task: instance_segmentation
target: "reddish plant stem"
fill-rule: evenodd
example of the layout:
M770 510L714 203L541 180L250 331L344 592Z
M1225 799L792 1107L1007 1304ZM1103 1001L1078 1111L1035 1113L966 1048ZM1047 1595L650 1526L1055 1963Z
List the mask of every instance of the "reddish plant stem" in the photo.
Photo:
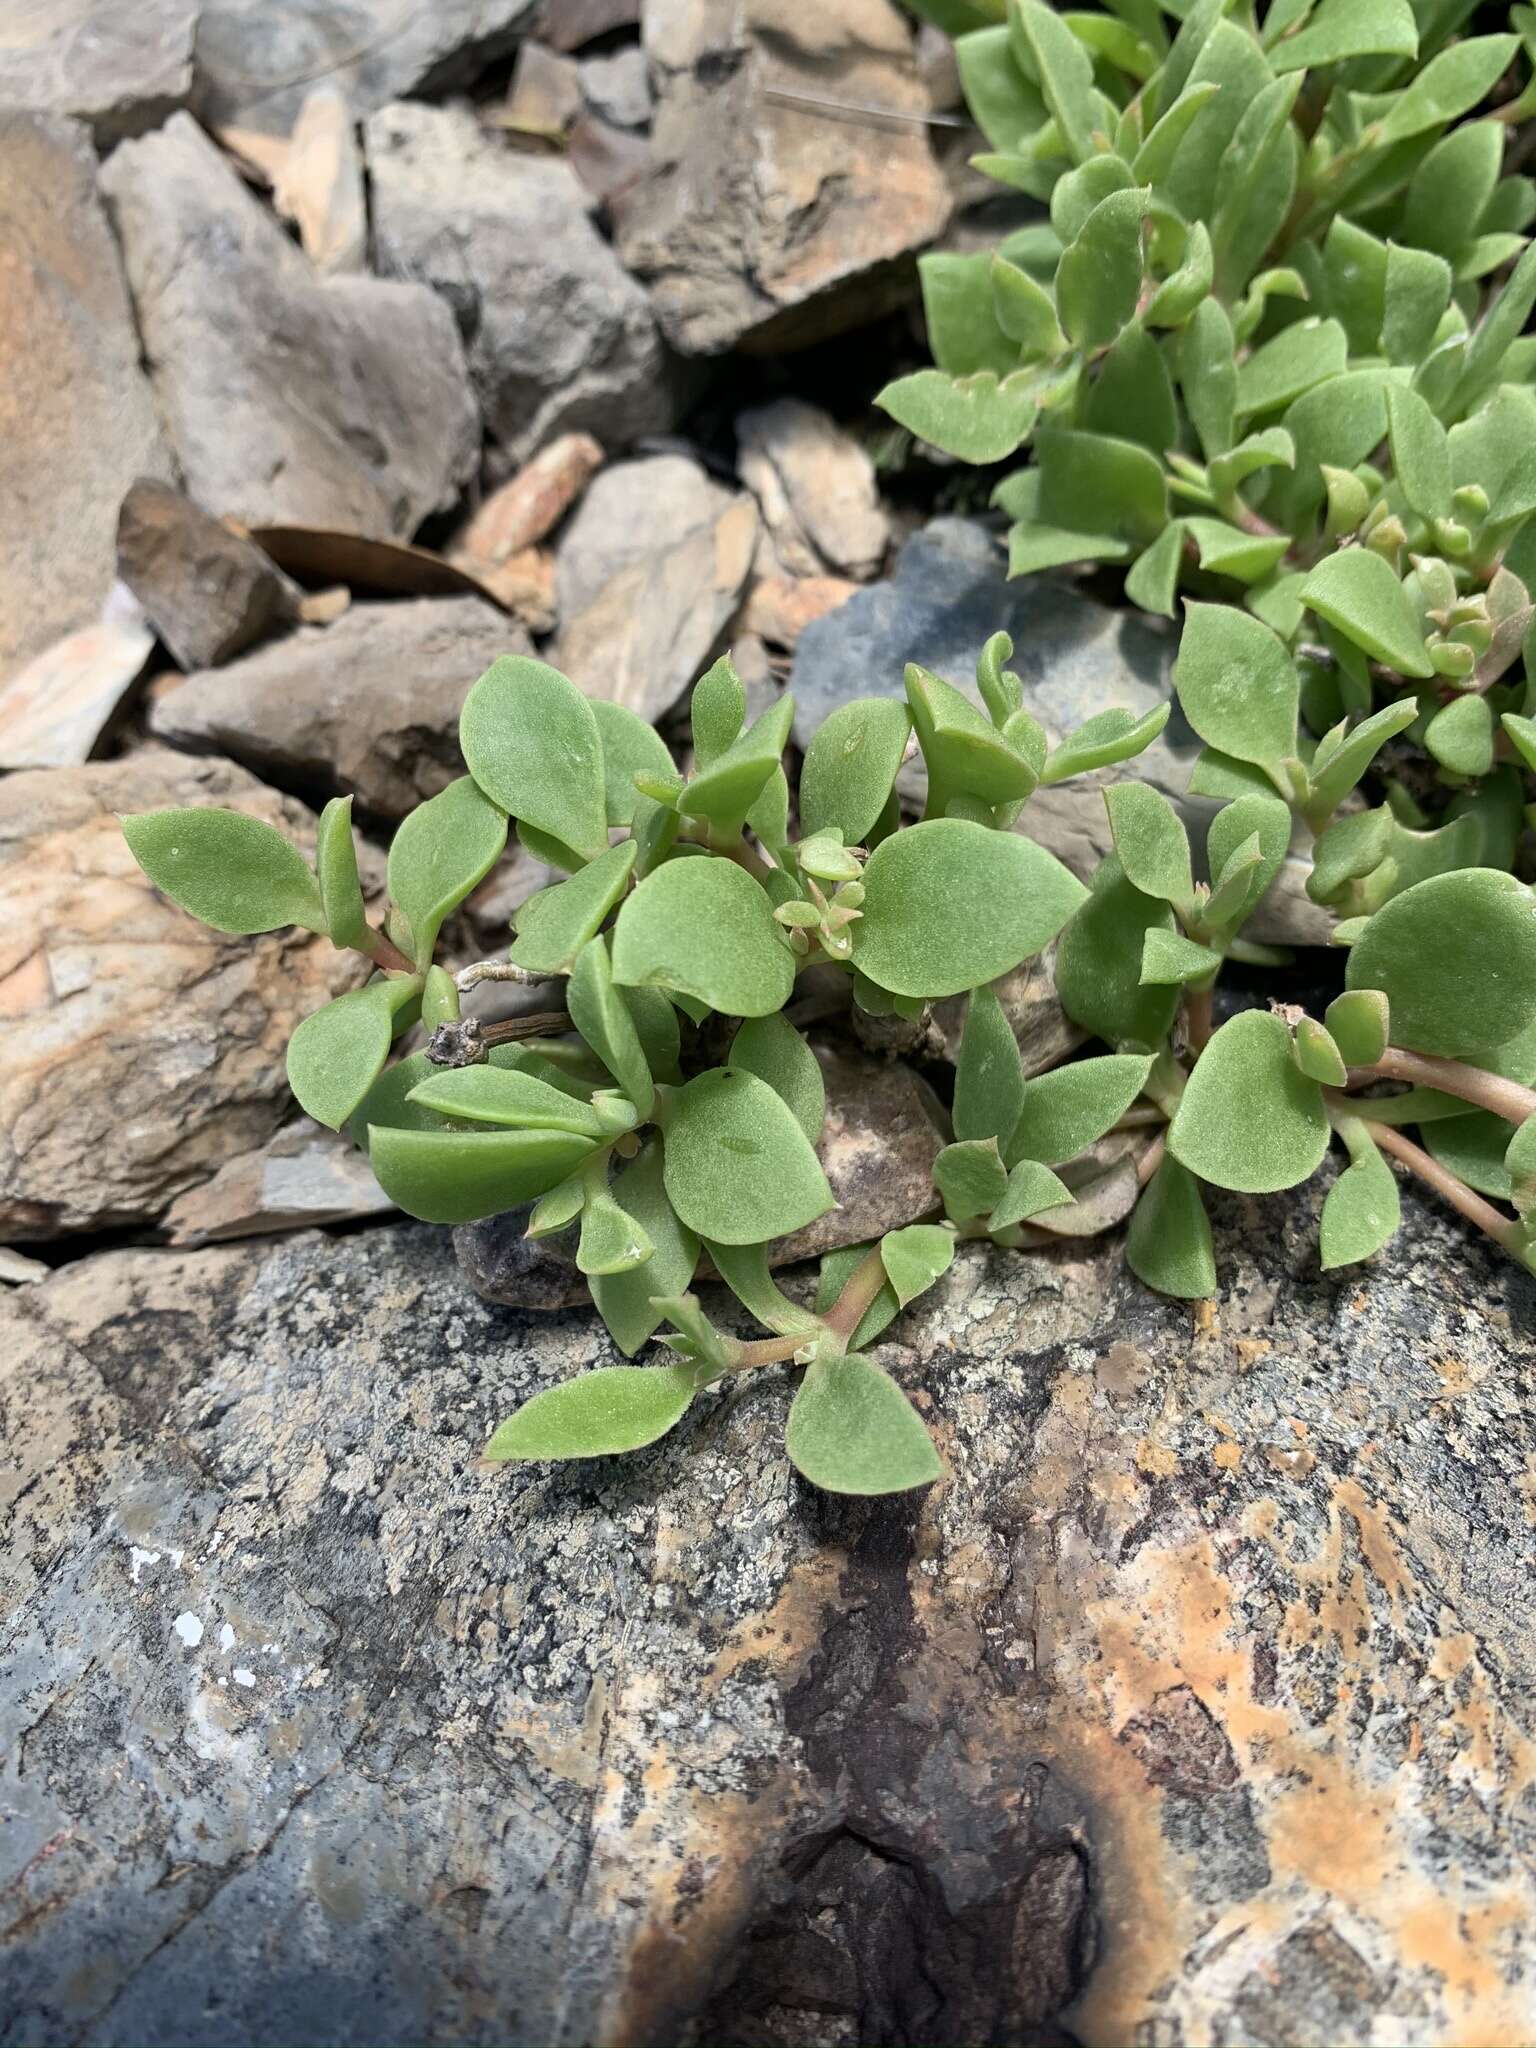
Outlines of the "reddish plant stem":
M728 1370L739 1370L759 1365L788 1361L809 1342L814 1333L803 1332L740 1343Z
M1166 1151L1166 1133L1161 1133L1151 1144L1137 1165L1138 1186L1145 1188L1157 1172L1163 1161Z
M1382 1151L1396 1158L1466 1218L1509 1251L1514 1251L1518 1226L1397 1129L1362 1119L1370 1136Z
M398 949L385 933L369 928L375 942L372 946L355 948L374 961L377 966L387 971L401 971L412 973L416 971L414 964Z
M1203 986L1189 986L1185 998L1185 1030L1190 1049L1198 1056L1210 1041L1213 1025L1213 984L1208 982Z
M565 1010L532 1012L522 1016L483 1025L480 1030L480 1040L485 1047L563 1032L571 1029L571 1019Z
M1536 1090L1495 1074L1454 1061L1389 1047L1375 1065L1349 1068L1348 1085L1353 1088L1378 1079L1391 1079L1433 1088L1493 1112L1516 1125L1536 1113ZM1352 1106L1356 1112L1369 1115L1369 1102Z
M865 1314L880 1292L886 1277L878 1243L869 1251L850 1276L839 1298L823 1318L825 1325L845 1342L851 1340Z

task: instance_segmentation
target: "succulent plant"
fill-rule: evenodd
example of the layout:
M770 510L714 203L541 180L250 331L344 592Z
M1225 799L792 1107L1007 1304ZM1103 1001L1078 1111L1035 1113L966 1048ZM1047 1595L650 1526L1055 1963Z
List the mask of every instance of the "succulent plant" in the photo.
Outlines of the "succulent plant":
M1314 1173L1336 1132L1351 1158L1322 1212L1325 1265L1371 1256L1396 1228L1397 1192L1383 1150L1415 1168L1529 1264L1536 1219L1536 901L1511 875L1487 868L1430 877L1345 925L1349 986L1321 1019L1246 1010L1212 1031L1212 987L1226 956L1258 957L1241 930L1286 855L1291 813L1275 792L1246 791L1215 814L1198 882L1184 826L1165 797L1132 782L1106 792L1116 851L1087 887L1015 826L1035 789L1135 757L1168 718L1107 711L1051 746L996 635L976 678L984 712L940 677L910 667L905 700L861 699L835 710L808 743L794 796L783 765L794 704L786 696L748 725L742 683L724 658L694 688L692 773L685 778L653 729L529 657L498 660L467 696L460 739L471 772L420 806L393 838L383 925L369 922L346 798L323 812L313 866L272 827L217 808L165 811L125 819L129 847L157 887L218 930L252 933L296 924L368 957L377 973L300 1024L287 1051L293 1093L311 1117L354 1134L386 1192L413 1217L453 1224L528 1205L530 1237L565 1236L615 1345L631 1359L659 1332L672 1363L603 1367L534 1396L490 1440L491 1459L584 1457L648 1444L723 1376L776 1360L805 1366L788 1418L788 1455L814 1484L876 1494L927 1483L941 1468L917 1411L866 1350L895 1315L942 1276L964 1236L1020 1247L1130 1219L1129 1261L1147 1283L1177 1297L1209 1294L1216 1277L1200 1182L1251 1192L1290 1187ZM793 1299L771 1278L769 1246L835 1206L816 1148L826 1107L821 1067L805 1036L801 975L824 985L810 1006L919 1030L933 1001L969 995L934 1216L824 1259L814 1302ZM502 857L513 820L522 844L566 874L522 905L507 958L450 973L435 960L441 926ZM1053 942L1064 1009L1109 1049L1028 1079L996 985ZM549 983L560 1002L496 1026L461 1015L460 993L488 976ZM702 1252L766 1335L744 1340L719 1330L690 1291ZM895 782L916 751L927 772L925 816L903 824ZM419 1022L426 1044L390 1062L397 1040ZM1285 752L1288 728L1271 705L1269 735ZM1404 1121L1423 1125L1428 1153L1401 1136ZM1407 1082L1407 1095L1361 1096L1384 1082ZM1369 747L1354 740L1348 766L1363 773Z
M996 464L1027 448L1029 459L994 491L1009 519L1012 574L1088 560L1123 565L1126 596L1156 614L1190 600L1177 688L1207 750L1192 787L1212 795L1271 785L1320 837L1313 895L1346 915L1367 911L1429 874L1480 866L1512 868L1526 817L1523 771L1536 766L1536 662L1526 656L1536 563L1536 337L1523 332L1536 297L1536 183L1502 171L1513 125L1536 108L1536 82L1513 88L1536 48L1536 9L1510 9L1514 32L1462 36L1471 0L1268 0L1196 0L1176 10L1145 0L1061 12L1040 0L912 0L952 29L970 108L991 146L978 166L1049 208L990 254L932 253L921 264L933 367L896 379L878 402L915 435L966 462ZM1339 768L1363 727L1400 741L1374 779L1374 806L1331 823ZM1268 712L1295 688L1301 725Z

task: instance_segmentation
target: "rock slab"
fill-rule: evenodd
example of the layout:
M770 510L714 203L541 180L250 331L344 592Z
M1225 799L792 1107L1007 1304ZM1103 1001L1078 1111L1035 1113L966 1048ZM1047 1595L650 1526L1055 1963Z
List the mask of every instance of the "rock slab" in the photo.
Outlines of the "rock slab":
M115 577L115 531L118 503L136 476L170 474L152 391L139 366L139 345L120 258L98 194L95 157L85 128L59 116L0 110L0 680L66 636L96 624Z
M500 654L530 652L528 636L495 607L476 597L354 604L332 626L299 630L215 671L199 673L155 701L151 728L161 739L197 752L226 754L282 785L302 789L319 800L347 792L357 796L359 810L396 821L464 772L457 739L458 714L469 689Z
M292 1112L283 1059L288 1037L303 1015L367 977L367 963L297 929L247 939L212 932L157 894L132 859L118 823L119 813L212 803L243 810L284 831L311 853L314 820L301 804L273 793L228 762L197 761L150 747L118 762L21 773L0 780L0 1013L7 1051L0 1072L0 1238L37 1239L153 1221L180 1192L209 1176L233 1154L261 1144ZM363 847L364 883L378 883L380 862Z
M119 511L117 540L119 573L178 664L187 671L219 664L299 615L300 593L260 549L167 484L140 478L130 488Z
M180 114L155 134L120 146L103 170L103 182L121 243L154 386L189 493L215 517L235 516L247 525L309 524L385 538L408 538L427 515L450 506L475 467L479 422L454 321L438 296L421 286L356 276L323 281L189 115Z
M15 0L7 9L0 49L0 104L77 117L89 123L98 141L106 145L159 124L169 113L186 104L192 87L192 52L201 0L43 0Z
M374 113L365 129L373 208L375 260L383 274L427 283L454 309L493 448L493 465L508 471L558 434L581 429L613 448L672 424L681 394L645 292L628 274L590 221L586 191L566 162L514 152L480 126L470 109L399 102Z
M476 1302L453 1269L447 1234L410 1226L225 1249L107 1252L0 1302L0 1498L9 1504L0 1682L7 1774L0 1992L16 2043L351 2044L831 2043L1527 2041L1535 2028L1529 1814L1536 1609L1529 1570L1535 1287L1410 1197L1408 1248L1391 1269L1318 1276L1315 1193L1218 1215L1224 1301L1202 1318L1139 1290L1111 1245L1020 1258L971 1246L880 1352L936 1428L949 1477L924 1495L868 1504L814 1495L791 1474L780 1443L793 1372L768 1367L705 1399L661 1445L623 1461L487 1470L475 1462L490 1429L529 1393L611 1357L588 1315L535 1316Z
M1060 578L1040 574L1008 581L1001 546L985 528L969 520L937 519L905 544L891 578L863 590L841 607L804 627L790 681L797 700L795 738L802 747L833 708L857 695L903 696L903 668L909 660L933 670L977 702L975 663L989 635L1005 629L1015 642L1010 665L1025 683L1025 704L1054 741L1092 716L1117 705L1142 715L1171 698L1176 636L1166 624L1130 610L1110 610ZM1113 845L1101 789L1114 780L1147 781L1177 804L1199 847L1214 805L1185 793L1200 743L1176 705L1161 738L1133 761L1036 792L1020 820L1022 828L1085 879ZM1328 944L1334 919L1304 894L1309 863L1295 850L1246 929L1249 937L1277 943ZM921 802L924 785L920 763L903 774L902 788Z

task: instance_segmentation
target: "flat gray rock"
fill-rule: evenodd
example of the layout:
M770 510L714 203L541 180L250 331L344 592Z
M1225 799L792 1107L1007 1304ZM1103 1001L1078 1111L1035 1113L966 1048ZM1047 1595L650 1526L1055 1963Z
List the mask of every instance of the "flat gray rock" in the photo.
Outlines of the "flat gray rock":
M192 51L202 0L10 0L0 41L0 105L75 116L87 122L104 145L155 126L188 101L192 85Z
M209 1178L233 1156L261 1145L293 1112L283 1059L287 1040L303 1016L367 978L368 963L294 927L250 939L215 933L157 894L132 858L119 823L119 814L207 804L242 810L274 826L312 854L314 819L301 803L273 792L227 761L199 760L151 746L118 761L19 773L0 779L0 1014L4 1017L5 1055L0 1064L0 1238L22 1241L153 1222L178 1195ZM383 862L363 844L358 852L365 889L377 892Z
M68 635L96 625L115 578L115 538L118 504L136 476L171 474L152 391L140 368L138 339L118 252L98 194L96 159L85 128L58 116L0 110L0 387L4 393L0 502L0 682Z
M217 665L298 616L300 592L263 551L167 484L139 478L130 488L119 511L117 541L119 573L179 665L186 671Z
M193 751L228 755L280 783L305 789L318 798L354 793L361 811L397 820L464 772L457 736L459 710L470 688L500 654L530 652L528 635L496 608L476 597L353 604L332 626L300 629L214 671L199 673L155 701L150 724L157 737Z
M454 309L498 469L507 471L562 432L585 429L612 450L673 424L682 390L644 289L630 277L591 221L587 193L567 162L518 152L480 125L470 109L399 102L373 113L364 128L372 198L375 262L382 274L428 284Z
M409 93L429 97L469 83L486 67L509 55L537 0L431 0L431 4L400 4L400 0L201 0L196 43L197 110L210 121L287 137L309 88L320 82L337 86L361 114Z
M578 2048L578 2044L1092 2041L1521 2041L1536 2031L1528 1813L1536 1604L1528 1558L1536 1283L1414 1198L1397 1267L1318 1276L1312 1194L1218 1211L1223 1300L1201 1319L1138 1288L1110 1244L1021 1257L970 1246L880 1353L934 1424L950 1476L926 1494L870 1504L815 1495L791 1474L781 1444L792 1371L765 1367L706 1397L661 1445L623 1461L484 1470L487 1433L527 1394L612 1357L589 1315L531 1315L477 1302L454 1269L447 1233L408 1226L196 1252L106 1252L0 1302L0 1496L9 1502L0 1680L6 1778L0 2004L13 2043L253 2048Z
M451 506L476 465L478 418L453 317L438 297L420 285L349 276L324 281L189 115L177 115L159 132L117 148L101 175L124 255L153 385L190 495L215 517L235 515L248 525L307 524L384 538L408 539L426 516Z
M839 608L805 626L798 642L791 683L797 702L795 738L802 747L832 709L858 695L902 696L905 663L929 667L978 703L974 666L988 636L1005 629L1015 643L1010 665L1025 683L1025 704L1054 742L1090 717L1118 705L1141 715L1172 696L1172 664L1177 645L1174 629L1135 610L1106 608L1063 579L1039 574L1009 581L1002 547L985 528L969 520L937 518L905 544L891 577L860 592ZM1022 828L1085 879L1113 845L1101 789L1121 778L1147 782L1175 802L1201 845L1204 825L1217 806L1186 794L1188 777L1201 745L1176 705L1160 739L1133 761L1036 792L1021 818ZM1309 863L1295 850L1248 928L1248 936L1276 943L1327 944L1334 920L1304 894ZM904 772L902 788L920 804L926 787L920 763Z

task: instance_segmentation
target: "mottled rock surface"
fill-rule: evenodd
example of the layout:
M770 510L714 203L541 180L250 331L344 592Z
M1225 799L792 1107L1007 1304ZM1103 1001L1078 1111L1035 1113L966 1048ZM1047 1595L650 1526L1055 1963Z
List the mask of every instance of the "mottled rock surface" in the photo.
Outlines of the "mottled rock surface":
M879 501L873 466L863 447L822 410L796 398L784 398L743 414L737 422L740 474L755 494L781 564L794 576L815 577L834 569L855 578L867 578L879 568L889 539L889 523Z
M62 637L0 682L0 769L74 766L88 759L139 682L156 642L141 605L124 584L112 585L97 621Z
M459 711L470 687L500 654L529 652L528 636L498 609L475 597L353 604L332 626L299 630L216 670L195 675L156 701L150 719L154 733L180 747L232 756L272 780L319 797L352 792L362 811L396 820L464 772L456 735Z
M446 1234L411 1226L202 1252L108 1252L0 1302L0 1485L13 1530L0 1570L6 1630L3 2007L9 2042L304 2044L858 2043L1519 2042L1532 2037L1532 1423L1536 1287L1412 1197L1401 1269L1318 1277L1312 1194L1218 1217L1224 1302L1198 1315L1140 1291L1110 1245L1021 1258L970 1247L881 1355L930 1414L950 1475L924 1496L864 1505L810 1493L782 1457L788 1372L769 1367L704 1400L661 1446L618 1463L481 1470L485 1435L525 1395L610 1356L587 1315L533 1316L476 1302L454 1270Z
M201 0L196 41L197 108L210 120L282 136L289 135L308 89L322 80L345 91L351 106L364 113L405 94L435 95L471 81L481 69L510 52L533 10L536 0L432 0L432 5L399 5L397 0Z
M178 664L188 670L213 666L244 650L274 628L297 618L301 594L263 551L167 484L140 478L130 488L119 511L117 541L119 573Z
M61 117L0 110L0 532L0 680L64 637L96 623L115 577L115 531L118 502L136 476L170 474L153 395L139 365L139 346L120 259L98 195L95 157L85 128Z
M429 513L448 508L476 465L478 420L455 324L447 306L424 286L364 277L321 279L190 116L177 115L159 132L119 147L103 170L103 183L119 235L155 391L189 492L214 516L235 515L248 525L307 524L406 539Z
M902 696L904 663L916 660L977 700L974 665L989 634L1006 629L1015 643L1010 665L1025 683L1025 704L1054 741L1100 711L1119 705L1141 715L1170 698L1176 635L1163 622L1134 611L1107 608L1062 579L1043 574L1008 581L1002 548L986 529L973 522L942 517L907 541L892 575L806 627L798 643L791 684L797 699L795 738L802 746L835 705L859 695ZM1101 789L1118 778L1147 782L1174 801L1202 846L1204 825L1217 806L1184 793L1200 744L1176 705L1161 738L1132 761L1037 792L1021 819L1022 828L1085 878L1113 845ZM1297 850L1289 857L1267 898L1246 927L1249 937L1277 942L1327 944L1334 919L1304 894L1310 864ZM924 786L921 762L904 771L901 788L920 802Z
M615 201L619 250L629 268L648 282L667 340L684 353L710 355L739 344L766 350L820 339L874 315L911 287L910 256L941 233L950 210L946 186L921 125L908 121L849 122L796 102L811 97L923 113L928 99L913 62L911 29L891 0L847 0L833 9L811 0L648 0L642 26L656 92L652 169Z
M215 933L158 896L130 856L117 814L175 806L215 804L247 811L289 834L310 853L314 820L301 804L276 794L227 761L198 761L150 747L121 761L17 774L0 781L0 1015L6 1051L0 1065L0 1236L21 1240L151 1221L184 1189L207 1178L233 1155L259 1145L292 1113L283 1057L292 1029L307 1012L366 978L366 962L296 929L248 939ZM377 884L382 863L361 847L365 884Z
M558 434L577 429L593 433L605 446L620 447L672 424L681 398L645 290L630 277L590 220L588 194L566 162L513 151L481 127L470 109L400 102L376 112L365 125L377 265L384 274L428 284L451 306L460 325L495 464L509 469Z
M187 101L192 85L192 49L201 0L43 0L10 0L0 39L0 104L74 116L89 122L99 142L108 143L154 126Z

